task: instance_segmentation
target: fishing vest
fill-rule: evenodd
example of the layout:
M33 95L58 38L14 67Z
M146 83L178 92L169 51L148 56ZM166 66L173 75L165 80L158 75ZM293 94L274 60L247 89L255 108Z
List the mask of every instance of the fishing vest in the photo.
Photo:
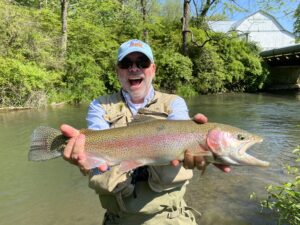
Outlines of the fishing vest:
M134 177L132 171L125 174L120 173L117 165L109 171L91 178L89 185L92 188L98 193L101 204L107 211L104 218L103 224L107 225L114 224L130 225L135 224L155 225L160 224L181 224L196 224L195 218L190 207L187 206L183 198L186 190L186 186L193 175L192 170L187 170L180 166L176 167L168 166L147 166L147 179L142 181L134 181ZM129 108L126 104L121 92L113 94L99 97L98 100L105 112L104 119L109 123L111 128L115 128L125 126L133 120L133 116ZM138 115L145 115L160 119L167 119L168 115L172 112L170 105L177 96L156 91L155 92L154 98L143 108L138 111Z
M130 110L127 106L121 92L110 95L104 96L99 97L98 100L101 105L105 111L104 119L109 123L111 128L113 128L125 126L133 120L133 116ZM161 92L155 91L154 98L143 108L138 111L138 114L150 116L159 119L167 119L168 116L172 111L170 107L171 102L177 97L176 95L166 94Z

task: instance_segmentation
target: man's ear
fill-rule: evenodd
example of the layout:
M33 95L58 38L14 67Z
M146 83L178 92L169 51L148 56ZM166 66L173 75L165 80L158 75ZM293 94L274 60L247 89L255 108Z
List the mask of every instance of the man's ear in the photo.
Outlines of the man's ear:
M154 64L151 64L154 74L155 76L156 68L156 64L152 63Z

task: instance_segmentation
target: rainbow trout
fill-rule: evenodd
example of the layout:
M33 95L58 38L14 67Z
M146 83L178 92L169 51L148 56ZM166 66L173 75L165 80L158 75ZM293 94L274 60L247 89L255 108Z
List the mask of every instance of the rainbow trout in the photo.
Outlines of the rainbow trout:
M262 138L256 135L232 126L216 123L212 123L198 124L193 121L154 120L154 121L132 124L126 127L97 131L85 129L79 131L86 136L85 147L89 168L94 168L106 163L111 166L120 164L120 169L125 172L143 165L166 165L175 159L180 161L184 159L184 153L187 149L191 151L193 155L199 155L204 157L208 162L229 165L269 166L268 162L260 160L246 153L246 150L254 144L262 142ZM60 131L49 127L38 127L33 131L30 149L28 157L30 161L38 161L51 159L61 156L68 140L68 138L62 135Z

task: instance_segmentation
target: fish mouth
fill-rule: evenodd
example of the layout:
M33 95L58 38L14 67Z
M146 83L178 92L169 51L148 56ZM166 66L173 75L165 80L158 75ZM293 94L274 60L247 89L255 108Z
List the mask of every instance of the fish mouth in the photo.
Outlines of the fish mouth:
M245 165L258 166L265 167L269 166L270 163L269 162L258 159L257 158L253 156L248 154L246 151L256 144L262 143L263 139L261 138L259 138L255 140L252 140L242 143L240 148L237 154L234 158L236 163L236 165Z

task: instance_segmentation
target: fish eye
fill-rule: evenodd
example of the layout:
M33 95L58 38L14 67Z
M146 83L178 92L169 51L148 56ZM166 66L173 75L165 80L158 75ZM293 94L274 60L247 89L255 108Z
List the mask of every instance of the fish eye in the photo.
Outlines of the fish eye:
M245 140L246 139L245 136L241 135L243 134L238 134L237 137L238 140Z

